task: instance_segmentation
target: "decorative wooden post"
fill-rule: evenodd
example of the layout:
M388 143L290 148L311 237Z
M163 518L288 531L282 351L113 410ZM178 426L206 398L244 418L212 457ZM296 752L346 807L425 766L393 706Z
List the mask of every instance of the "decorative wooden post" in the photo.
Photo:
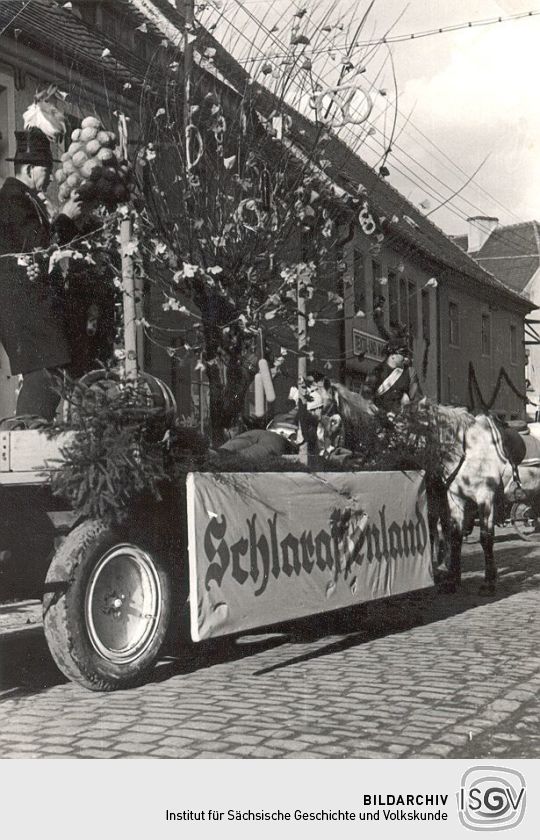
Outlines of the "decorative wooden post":
M127 379L136 379L138 374L136 296L135 281L133 259L131 252L132 230L131 220L126 218L121 221L120 230L122 273L123 308L124 326L125 370Z
M307 372L307 360L306 356L307 342L307 322L306 307L305 288L303 288L300 277L297 278L297 306L298 354L298 366L297 370L298 376L298 388L300 384L306 378ZM308 464L308 450L307 443L305 442L300 445L299 452L299 458L302 463Z

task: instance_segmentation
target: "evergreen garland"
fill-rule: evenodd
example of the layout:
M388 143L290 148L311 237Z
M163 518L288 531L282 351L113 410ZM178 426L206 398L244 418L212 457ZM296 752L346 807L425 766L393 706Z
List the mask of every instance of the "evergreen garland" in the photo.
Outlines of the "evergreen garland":
M100 518L113 523L122 522L144 500L149 504L160 501L172 491L182 490L188 471L198 471L222 473L245 472L287 472L425 470L429 481L438 479L446 446L430 415L414 410L404 411L392 422L380 418L355 441L354 452L344 450L339 458L327 460L319 457L310 457L308 465L277 457L268 457L255 466L235 453L211 450L196 429L170 420L164 410L153 405L143 384L106 378L88 388L76 382L63 397L69 401L70 411L66 421L55 425L50 434L69 433L60 447L62 462L51 478L53 492L66 500L80 518Z

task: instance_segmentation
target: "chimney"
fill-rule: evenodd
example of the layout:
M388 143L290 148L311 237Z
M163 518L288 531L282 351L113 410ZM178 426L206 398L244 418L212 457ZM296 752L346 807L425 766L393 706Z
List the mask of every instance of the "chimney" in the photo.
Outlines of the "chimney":
M485 216L475 216L467 219L468 225L468 242L467 253L476 253L481 249L491 234L497 227L499 223L499 219L495 217Z

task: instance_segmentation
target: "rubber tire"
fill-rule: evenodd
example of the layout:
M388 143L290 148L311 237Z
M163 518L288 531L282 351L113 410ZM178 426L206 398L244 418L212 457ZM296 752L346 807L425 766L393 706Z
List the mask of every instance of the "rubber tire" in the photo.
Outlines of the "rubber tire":
M86 520L69 533L54 556L47 574L43 604L43 620L46 639L51 653L58 667L66 677L93 691L110 691L129 688L141 684L147 679L156 663L168 631L171 619L172 599L171 575L155 547L149 544L148 538L134 537L129 528L117 530L100 520ZM89 635L85 615L85 600L88 583L94 569L104 554L116 545L124 542L129 542L144 550L149 556L159 581L161 592L161 610L148 644L137 658L127 663L115 663L102 656L93 646Z

